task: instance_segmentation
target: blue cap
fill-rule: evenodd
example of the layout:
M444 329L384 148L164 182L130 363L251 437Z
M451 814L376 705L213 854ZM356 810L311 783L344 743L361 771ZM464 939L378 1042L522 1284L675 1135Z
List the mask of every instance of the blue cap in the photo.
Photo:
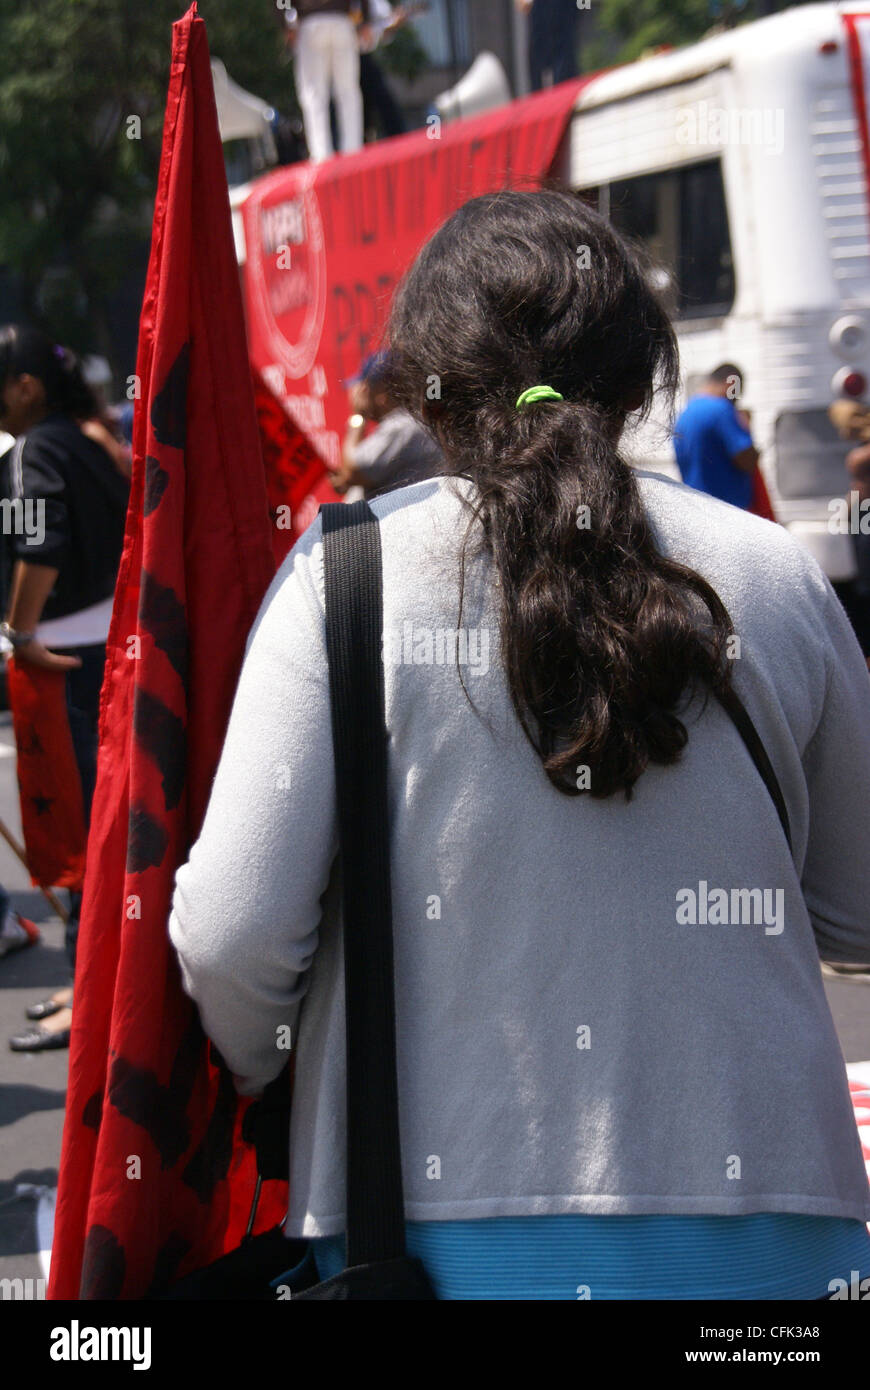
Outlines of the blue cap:
M383 350L370 354L364 358L356 374L345 381L344 385L349 386L362 381L370 385L376 385L385 378L389 370L390 362L390 353L386 350Z

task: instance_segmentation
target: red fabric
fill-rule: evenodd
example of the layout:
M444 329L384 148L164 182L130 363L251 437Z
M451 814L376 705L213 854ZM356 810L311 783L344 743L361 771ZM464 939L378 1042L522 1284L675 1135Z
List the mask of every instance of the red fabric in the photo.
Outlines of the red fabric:
M270 529L205 29L193 6L173 28L172 60L149 270L141 319L137 369L142 393L136 408L131 496L101 697L99 756L78 952L69 1085L50 1285L50 1298L138 1298L231 1249L241 1238L255 1182L253 1152L239 1142L240 1103L224 1066L211 1058L194 1008L184 993L166 928L175 872L198 833L219 754L247 634L273 571ZM286 1208L286 1184L266 1183L256 1229L276 1224Z
M331 469L337 468L348 409L344 382L355 374L363 357L378 346L393 289L426 238L469 197L504 187L534 186L551 172L579 91L591 78L570 81L483 115L443 126L437 139L431 131L415 131L315 165L307 163L280 169L258 180L243 206L246 252L244 287L252 363Z
M310 442L269 389L262 377L254 373L254 390L261 444L264 460L274 556L277 567L316 515L320 502L338 500L328 481L325 464ZM326 483L327 495L319 496Z
M752 493L749 510L755 514L772 521L777 521L763 475L757 466L752 475Z
M865 195L870 197L870 129L864 78L864 67L861 37L859 30L860 23L866 33L870 13L844 13L841 17L846 28L849 59L850 78L861 145L862 160L865 178Z
M58 886L80 891L84 873L86 836L81 785L67 715L64 673L45 670L10 659L7 663L7 682L17 750L17 767L22 829L32 884L44 887Z

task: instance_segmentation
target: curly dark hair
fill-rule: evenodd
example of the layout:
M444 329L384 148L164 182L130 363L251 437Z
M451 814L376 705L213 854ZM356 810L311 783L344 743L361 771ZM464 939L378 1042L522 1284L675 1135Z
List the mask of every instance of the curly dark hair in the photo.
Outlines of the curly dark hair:
M577 765L589 767L589 794L604 798L623 788L627 800L647 765L675 763L689 736L679 714L695 689L720 690L731 680L724 647L732 628L727 611L712 586L697 572L659 553L631 469L617 451L627 411L648 411L657 388L672 395L678 378L678 349L670 320L651 286L643 256L581 199L565 191L502 192L475 198L458 210L426 244L396 292L389 329L392 393L440 440L449 470L477 485L462 552L463 585L469 539L475 530L494 561L500 581L502 661L515 711L551 782L563 794L578 795ZM517 395L534 384L547 384L565 397L516 408Z

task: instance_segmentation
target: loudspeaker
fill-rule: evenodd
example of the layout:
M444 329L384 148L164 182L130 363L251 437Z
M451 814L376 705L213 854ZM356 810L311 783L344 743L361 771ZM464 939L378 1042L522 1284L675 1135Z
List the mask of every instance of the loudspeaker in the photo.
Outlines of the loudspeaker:
M503 66L493 53L485 51L478 56L465 74L454 86L435 98L433 106L443 121L450 121L487 111L510 102L511 92Z

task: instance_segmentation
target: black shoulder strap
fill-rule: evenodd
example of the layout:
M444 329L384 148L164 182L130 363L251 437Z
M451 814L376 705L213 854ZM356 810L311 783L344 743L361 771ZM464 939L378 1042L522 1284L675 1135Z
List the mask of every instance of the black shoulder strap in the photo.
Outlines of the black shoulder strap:
M342 878L347 1050L347 1263L349 1267L402 1257L406 1253L397 1092L392 927L387 802L387 747L382 650L382 580L379 524L366 501L321 506L324 558L326 630Z
M726 690L717 692L717 698L735 725L770 795L776 809L790 850L792 845L787 807L780 785L761 738L748 712L733 687L729 686Z

